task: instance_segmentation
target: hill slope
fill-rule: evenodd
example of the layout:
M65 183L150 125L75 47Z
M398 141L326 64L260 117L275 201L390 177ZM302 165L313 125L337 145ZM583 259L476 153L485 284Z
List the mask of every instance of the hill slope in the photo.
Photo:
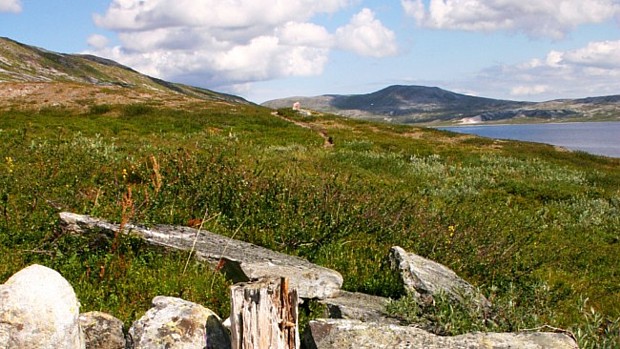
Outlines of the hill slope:
M0 96L2 103L0 107L20 105L21 99L28 99L30 105L43 106L50 104L54 105L73 106L86 103L90 96L96 96L100 103L128 103L144 101L165 103L192 99L219 102L249 104L243 98L185 85L168 82L145 75L111 60L89 55L62 54L23 44L0 36L0 82L8 84ZM76 84L81 86L80 90L75 89Z
M520 118L546 121L571 118L618 118L620 114L620 96L597 97L573 100L560 100L541 103L510 101L464 95L433 87L395 85L372 93L353 95L326 95L314 97L292 97L274 100L262 104L273 109L289 107L298 100L303 107L322 112L330 112L345 116L367 119L380 119L402 123L456 122L467 123L502 121Z

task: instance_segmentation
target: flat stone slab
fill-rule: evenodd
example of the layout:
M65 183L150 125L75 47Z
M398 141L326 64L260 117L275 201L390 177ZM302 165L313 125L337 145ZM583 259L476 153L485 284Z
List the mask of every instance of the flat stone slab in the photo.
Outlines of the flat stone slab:
M187 251L194 250L194 255L198 260L205 261L218 266L235 282L245 282L264 278L285 277L289 279L290 287L296 288L300 297L310 299L322 299L336 296L339 292L343 282L342 276L336 271L313 264L304 259L280 253L249 243L233 239L202 230L179 226L157 225L147 228L132 224L125 224L122 233L127 234L134 234L141 237L151 244ZM120 230L120 225L88 216L65 212L61 212L60 219L64 230L80 234L91 232L98 232L112 235Z
M339 295L333 298L322 299L318 302L327 306L327 310L324 317L335 319L347 319L395 324L399 323L399 319L394 318L389 316L385 310L390 301L388 298L364 294L341 291Z
M355 320L320 319L310 322L305 337L306 348L313 349L380 349L384 348L403 349L419 348L432 349L515 349L579 349L574 339L565 334L559 333L528 332L514 333L473 333L449 337L444 337L435 335L418 328L376 323L366 323Z

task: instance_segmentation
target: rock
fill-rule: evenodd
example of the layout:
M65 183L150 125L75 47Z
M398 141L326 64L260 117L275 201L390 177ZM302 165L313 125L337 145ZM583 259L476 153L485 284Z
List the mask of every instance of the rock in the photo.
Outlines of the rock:
M230 349L231 345L229 334L223 326L218 316L210 310L200 305L177 298L159 296L154 298L152 302L153 306L143 317L133 323L128 333L127 347L131 349L173 348L193 349Z
M341 275L336 271L318 266L300 258L272 251L252 244L192 228L163 225L157 225L151 228L146 228L130 224L126 224L123 233L130 233L139 235L149 243L181 250L194 250L194 255L199 259L216 265L231 277L234 282L244 282L266 278L283 277L288 279L291 287L296 289L301 298L316 298L321 299L336 296L340 290L343 280ZM77 233L93 231L112 234L120 229L119 225L87 216L64 212L60 214L61 223L66 231Z
M470 299L485 310L491 309L491 303L470 284L466 281L460 278L454 271L443 265L417 255L406 251L400 247L396 246L391 248L390 253L390 259L394 267L397 268L405 285L406 290L416 298L423 302L427 302L430 297L434 297L439 294L444 294L454 301L463 302Z
M0 348L14 348L27 349L31 348L68 349L85 348L84 342L78 319L80 305L72 287L58 272L40 265L32 265L15 274L0 286Z
M390 323L397 324L399 320L389 316L385 311L386 307L389 303L389 299L360 293L354 293L342 291L337 297L320 300L319 303L326 305L327 309L325 316L334 319L349 319L365 321L371 321L385 323Z
M120 320L108 314L94 311L96 312L91 312L80 314L79 320L84 336L86 349L125 349L125 339L123 331L123 322Z
M574 339L565 334L557 333L525 332L521 333L474 333L450 337L443 337L431 334L419 328L375 323L365 323L355 320L342 320L331 319L310 321L305 337L306 348L313 349L353 349L388 348L403 349L408 348L443 349L508 349L512 348L529 349L577 349L578 347Z

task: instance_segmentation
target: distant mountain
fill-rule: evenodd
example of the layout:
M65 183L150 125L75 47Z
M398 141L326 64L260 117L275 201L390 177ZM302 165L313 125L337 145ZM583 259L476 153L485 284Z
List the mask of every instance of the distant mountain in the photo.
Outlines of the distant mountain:
M572 118L620 118L620 96L595 97L572 100L560 100L541 103L512 101L478 97L456 93L433 87L395 85L372 93L353 95L326 95L314 97L291 97L264 102L263 105L274 109L290 107L296 102L300 102L302 108L364 119L381 119L401 123L420 123L449 122L470 123L500 121L518 118L527 118L545 121Z
M77 84L81 86L89 86L81 94L76 92L79 98L97 94L115 94L118 96L111 101L152 101L151 96L157 101L165 100L169 101L179 97L202 100L235 103L250 104L246 100L240 97L216 92L209 90L165 81L142 74L132 69L111 60L91 55L69 54L58 53L20 43L7 38L0 37L0 83L10 83L13 94L0 94L5 99L11 97L15 98L20 96L19 91L31 91L35 89L42 93L29 95L35 97L40 95L49 98L60 89L58 84ZM43 86L39 83L55 83L48 86ZM65 101L67 96L59 96L61 101Z

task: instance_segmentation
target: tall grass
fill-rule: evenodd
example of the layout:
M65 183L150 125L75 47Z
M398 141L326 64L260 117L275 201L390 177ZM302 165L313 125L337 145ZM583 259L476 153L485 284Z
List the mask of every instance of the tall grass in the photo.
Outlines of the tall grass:
M324 148L322 138L313 131L292 125L257 107L224 107L181 111L141 105L120 107L107 105L79 114L44 111L39 113L7 112L0 115L0 281L30 263L41 263L59 270L74 286L84 308L111 312L128 324L149 306L150 299L157 294L178 296L204 304L225 315L228 309L227 280L205 266L191 262L184 274L186 254L156 249L131 238L67 235L57 227L58 211L67 210L116 221L189 225L205 220L203 229L249 241L282 252L298 255L343 273L345 289L398 298L405 294L397 276L388 268L387 251L396 244L451 267L480 288L496 305L497 318L480 321L463 311L441 312L434 317L447 327L446 333L478 328L512 330L548 325L572 330L584 345L617 345L620 252L620 163L615 160L581 154L558 153L546 147L512 142L472 141L468 138L437 131L352 121L326 116L303 120L324 128L334 140L334 148ZM581 299L590 298L586 312ZM410 301L397 306L409 310ZM597 333L593 324L606 327ZM420 315L415 308L404 313Z

